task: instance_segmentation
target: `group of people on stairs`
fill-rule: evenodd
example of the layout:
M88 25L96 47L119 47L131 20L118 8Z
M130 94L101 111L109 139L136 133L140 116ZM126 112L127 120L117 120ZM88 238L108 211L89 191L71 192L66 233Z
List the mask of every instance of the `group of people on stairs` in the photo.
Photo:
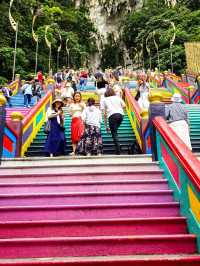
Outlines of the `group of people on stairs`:
M117 95L113 87L108 84L104 84L105 88L100 88L99 90L105 89L104 95L100 95L100 107L95 106L95 98L88 98L87 105L83 102L81 92L77 90L73 95L73 99L71 98L64 101L58 97L52 102L52 108L47 109L46 120L46 124L45 128L48 127L47 138L45 146L45 153L50 155L51 157L60 155L64 155L65 141L64 115L63 108L66 108L71 118L71 139L73 152L69 154L74 156L77 154L90 156L91 155L103 155L103 143L101 134L102 112L104 115L104 120L106 131L111 133L115 147L115 153L119 155L121 152L118 134L118 129L122 122L123 121L125 104L121 97Z
M144 109L148 109L149 111L150 126L152 130L151 122L154 117L158 116L162 116L167 121L169 125L175 132L179 137L187 146L191 151L192 149L190 138L190 132L189 125L188 112L182 103L182 97L180 93L175 93L171 99L172 104L165 104L161 102L161 98L156 104L150 106L149 98L151 97L150 82L149 84L150 78L146 73L140 73L137 78L138 82L137 90L136 94L135 99L138 103L139 107L143 110ZM155 152L156 149L155 136L152 136L151 139L152 148Z

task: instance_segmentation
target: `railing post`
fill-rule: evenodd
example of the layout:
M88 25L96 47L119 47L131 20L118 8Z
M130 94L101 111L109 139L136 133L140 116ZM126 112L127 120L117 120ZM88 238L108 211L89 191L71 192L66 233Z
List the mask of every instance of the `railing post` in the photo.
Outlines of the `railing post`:
M149 105L149 119L150 133L151 145L152 155L152 159L153 161L157 161L158 159L157 149L156 136L156 129L153 123L153 119L158 116L164 117L165 119L165 104L162 103L162 95L159 93L149 94L150 107Z
M148 109L143 109L140 114L141 114L141 127L142 143L142 147L143 153L147 153L148 151L147 142L146 144L145 137L145 131L149 125L148 120L149 116Z
M20 157L21 153L22 139L22 121L24 118L24 116L20 113L22 112L19 112L15 111L11 113L11 118L10 125L15 132L17 136L17 143L16 152L15 156L18 157Z
M1 163L3 151L3 144L4 132L6 120L6 110L5 106L6 102L6 98L4 96L0 94L0 165Z

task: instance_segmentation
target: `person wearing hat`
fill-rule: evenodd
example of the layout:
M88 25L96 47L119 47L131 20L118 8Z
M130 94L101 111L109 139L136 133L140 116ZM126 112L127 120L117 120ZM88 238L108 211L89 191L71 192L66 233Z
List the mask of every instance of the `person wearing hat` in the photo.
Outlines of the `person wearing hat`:
M177 93L176 93L172 96L171 101L172 99L172 104L171 104L165 108L165 116L169 123L169 125L175 132L182 141L187 145L190 150L192 150L191 142L190 140L189 127L188 112L182 103L182 99L181 94Z
M45 146L45 153L49 155L51 156L49 157L64 155L65 142L64 125L64 117L62 108L63 106L63 102L60 98L56 98L52 103L52 110L50 107L47 111L46 116L46 123L49 123L49 132L48 132L46 141Z

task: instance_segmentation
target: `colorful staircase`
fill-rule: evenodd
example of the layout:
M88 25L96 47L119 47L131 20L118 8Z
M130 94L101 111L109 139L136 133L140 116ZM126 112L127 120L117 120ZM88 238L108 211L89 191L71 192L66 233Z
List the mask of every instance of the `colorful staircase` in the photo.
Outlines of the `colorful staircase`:
M20 107L24 107L24 95L20 92L17 93L17 94L11 97L11 101L12 107L16 107L18 108ZM36 97L32 97L31 104L30 106L33 106L36 102Z
M192 147L193 152L198 153L200 152L200 105L192 104L188 105L186 105L186 107L189 113L190 129L190 136Z
M134 157L126 156L110 157L91 159L48 159L43 158L31 159L3 162L0 173L0 265L81 265L110 265L114 266L125 265L174 265L199 265L200 258L197 254L196 237L187 233L186 219L179 214L179 204L173 200L173 193L169 188L158 163L152 163L149 157L140 156Z
M122 154L128 154L128 150L130 150L131 145L135 143L135 136L132 129L129 119L127 115L125 115L122 125L120 126L119 133L119 138L121 146ZM46 134L44 132L42 127L31 145L28 150L26 154L27 157L42 156L44 155L44 151L43 153L46 138ZM102 127L102 129L101 127L103 140L104 154L114 154L115 152L113 141L110 132L109 134L107 133L103 122ZM70 153L72 151L71 142L71 132L70 128L71 118L67 112L66 110L65 113L65 125L66 131L65 129L66 145L65 150L66 154Z
M11 120L11 116L12 112L15 112L16 111L21 113L24 117L29 113L30 109L28 108L17 107L15 108L11 107L13 108L6 108L6 118L7 120Z

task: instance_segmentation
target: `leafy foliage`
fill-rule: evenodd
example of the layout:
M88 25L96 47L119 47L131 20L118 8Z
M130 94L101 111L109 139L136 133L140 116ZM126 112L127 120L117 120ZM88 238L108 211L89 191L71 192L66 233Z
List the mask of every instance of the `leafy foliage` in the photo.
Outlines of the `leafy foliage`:
M130 51L134 46L139 52L142 48L144 55L146 69L149 67L149 56L146 47L147 45L150 49L152 60L152 67L156 67L158 62L157 59L157 53L152 32L155 31L155 38L159 48L161 70L171 68L170 52L172 51L173 59L173 67L176 72L183 72L186 64L184 43L190 41L200 41L200 4L199 0L196 1L192 0L185 0L179 1L179 4L174 8L168 8L164 3L164 1L150 0L146 0L143 8L139 11L130 13L124 22L123 40ZM176 31L176 38L171 50L170 49L170 41L172 39L174 32L171 22L175 23Z
M49 49L45 42L45 29L46 25L50 25L50 28L47 33L47 38L52 44L52 55L51 64L54 72L56 71L57 65L57 51L60 44L59 31L62 38L62 47L59 58L60 58L59 68L65 66L69 63L72 66L77 68L87 61L88 55L96 50L96 44L93 42L87 42L94 30L93 26L87 15L87 10L81 9L75 9L74 1L38 0L15 0L12 9L12 15L15 20L19 22L19 29L17 46L16 73L22 74L22 78L26 77L30 72L34 73L35 65L35 59L36 43L33 39L32 34L32 23L33 15L37 13L38 15L34 26L34 30L39 37L39 41L38 70L42 70L44 72L48 72L48 65ZM0 75L8 79L11 79L12 73L15 33L11 27L9 21L8 13L9 7L9 1L5 0L0 2L0 30L2 38L0 40ZM69 50L69 60L67 59L66 42L68 38L67 47Z

